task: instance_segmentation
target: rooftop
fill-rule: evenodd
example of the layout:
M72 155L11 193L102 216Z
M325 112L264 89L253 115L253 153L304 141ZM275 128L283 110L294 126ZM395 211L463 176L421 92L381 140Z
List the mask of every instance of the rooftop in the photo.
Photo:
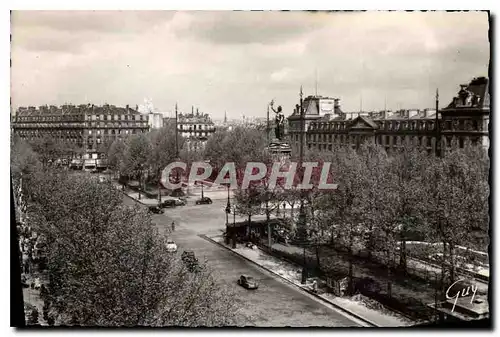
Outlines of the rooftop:
M460 86L461 88L458 93L456 97L454 97L451 103L443 110L468 109L472 108L479 109L490 109L489 79L485 77L478 77L471 80L470 84L461 84Z
M57 107L52 105L50 106L39 106L38 108L33 106L25 107L19 107L15 115L24 116L56 115L89 114L112 114L135 115L140 113L135 109L133 109L128 106L124 107L117 107L114 105L105 104L102 106L98 106L91 104L85 104L75 105L68 104Z

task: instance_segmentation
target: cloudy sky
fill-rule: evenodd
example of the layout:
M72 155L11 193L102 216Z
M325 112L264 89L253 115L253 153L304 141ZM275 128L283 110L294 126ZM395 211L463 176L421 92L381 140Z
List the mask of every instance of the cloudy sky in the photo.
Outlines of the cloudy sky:
M182 111L190 111L192 105L221 119L225 110L230 118L245 116L265 116L267 103L273 98L289 115L297 102L300 84L306 95L315 93L315 79L317 74L318 94L340 98L343 111L358 111L362 102L363 110L383 109L386 100L389 109L433 107L435 88L439 87L442 105L446 105L457 91L460 83L465 83L475 76L487 76L489 59L488 18L486 13L450 13L444 12L422 13L390 12L324 13L288 12L229 12L117 11L96 12L72 11L14 11L11 17L12 48L11 91L13 106L74 103L114 104L119 106L143 104L147 97L157 111L170 112L177 101Z

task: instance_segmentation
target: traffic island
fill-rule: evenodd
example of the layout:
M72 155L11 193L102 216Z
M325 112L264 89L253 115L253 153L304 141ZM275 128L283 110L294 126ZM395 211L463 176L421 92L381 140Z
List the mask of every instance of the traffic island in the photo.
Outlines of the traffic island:
M318 299L329 304L339 310L361 321L366 323L365 326L386 327L402 327L414 325L415 322L397 313L392 312L377 302L366 297L359 295L352 297L338 297L330 293L319 291L313 291L313 287L319 280L315 278L308 278L305 285L301 283L301 267L273 256L255 246L251 248L238 244L234 249L229 245L225 244L222 236L213 236L209 237L204 234L202 237L231 251L244 259L257 265L287 282L297 287Z

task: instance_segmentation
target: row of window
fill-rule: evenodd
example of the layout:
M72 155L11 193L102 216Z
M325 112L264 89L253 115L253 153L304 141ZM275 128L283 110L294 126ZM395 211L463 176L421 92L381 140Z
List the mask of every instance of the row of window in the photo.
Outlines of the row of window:
M59 139L81 145L83 144L83 138L79 137L69 137L59 136L55 136L52 138ZM42 134L19 134L20 138L28 140L32 140L42 138L45 136Z
M130 122L125 122L121 121L123 122L106 123L108 122L88 122L87 125L89 127L100 127L109 128L116 127L114 128L123 127L140 127L147 128L148 126L147 122L136 122L128 121Z
M333 145L350 144L361 144L367 142L375 142L380 145L385 146L395 146L410 145L426 147L433 147L435 143L435 138L422 136L415 137L405 136L393 136L379 135L375 137L365 136L342 135L334 138ZM473 137L467 137L443 136L441 140L443 147L458 147L463 148L465 144L478 145L481 143L481 138L477 136ZM308 146L312 145L313 146L326 147L328 145L332 146L332 142L328 144L315 143L315 141L308 142ZM299 145L297 138L296 141L296 145Z
M215 126L213 125L190 125L180 124L179 126L179 130L189 131L204 130L215 130Z
M184 137L205 137L209 136L209 133L205 132L191 132L189 133L183 132L180 134Z
M111 135L126 134L124 135L132 134L141 133L145 131L146 130L138 129L129 129L131 130L125 129L105 129L103 130L88 130L88 135L98 135L96 136L105 135Z
M66 114L68 115L60 114L62 115L49 116L45 115L31 116L17 116L16 119L17 122L52 122L81 121L83 120L96 121L147 121L149 116L140 114L132 115L121 114L81 115Z
M62 130L47 132L41 132L37 130L21 130L15 133L22 137L42 137L45 135L49 135L54 138L59 138L76 139L81 138L83 134L79 132L71 130ZM140 129L135 129L127 130L119 129L117 130L105 130L104 129L102 133L101 130L96 130L93 134L92 130L89 130L88 135L98 135L96 136L105 135L125 135L141 133L145 131Z
M415 120L413 121L376 121L380 129L394 131L416 131L435 130L435 121L429 120L423 120L419 121ZM477 130L481 131L485 127L478 120L464 119L454 119L452 120L439 121L441 131L442 130L461 130L466 131L470 130L472 131ZM311 123L309 129L310 130L345 130L349 123L347 122L331 122L329 123Z
M14 124L15 128L80 128L85 127L85 123L79 122L80 123L75 122L71 122L69 123L60 123L56 124L52 123L18 123Z
M137 114L131 115L123 114L121 115L117 114L103 114L99 115L86 115L85 119L87 120L98 121L113 121L111 120L119 121L117 120L126 121L147 121L149 116L147 115Z
M62 115L50 116L40 115L38 116L17 116L16 119L17 122L57 122L64 121L62 122L73 121L81 121L84 119L84 115Z

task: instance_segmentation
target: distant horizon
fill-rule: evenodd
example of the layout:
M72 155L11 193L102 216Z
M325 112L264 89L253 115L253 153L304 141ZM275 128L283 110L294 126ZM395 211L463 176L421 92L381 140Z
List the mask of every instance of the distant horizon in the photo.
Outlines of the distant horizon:
M390 112L407 111L416 110L420 111L427 110L435 110L435 107L417 108L412 108L388 109L371 110L343 111L343 113L351 114L356 113L360 113L381 112L385 111ZM175 111L163 111L155 108L155 110L149 112L141 111L140 106L138 110L141 114L156 113L160 113L166 118L175 117ZM268 117L266 116L259 116L247 115L243 113L238 116L227 117L227 120L242 120L244 115L246 119L250 118L265 119ZM88 103L64 103L60 105L54 105L59 108L63 105L71 105L76 106L84 104L93 104L97 106L103 106L107 104L113 106L124 108L126 105L121 106L116 104L106 103L102 104ZM215 117L209 112L199 110L199 114L208 114L212 120L222 121L226 118L224 116L220 117ZM41 106L51 106L48 104L44 104L40 105L30 105L37 109ZM189 110L189 112L178 110L178 113L187 115L191 113ZM19 106L11 111L15 112L22 107L27 108L30 106ZM440 107L446 106L451 102L449 102L444 105L440 104ZM129 106L135 109L135 105L129 105ZM293 113L287 114L285 112L285 116L289 116ZM270 119L273 118L271 114L270 115Z

